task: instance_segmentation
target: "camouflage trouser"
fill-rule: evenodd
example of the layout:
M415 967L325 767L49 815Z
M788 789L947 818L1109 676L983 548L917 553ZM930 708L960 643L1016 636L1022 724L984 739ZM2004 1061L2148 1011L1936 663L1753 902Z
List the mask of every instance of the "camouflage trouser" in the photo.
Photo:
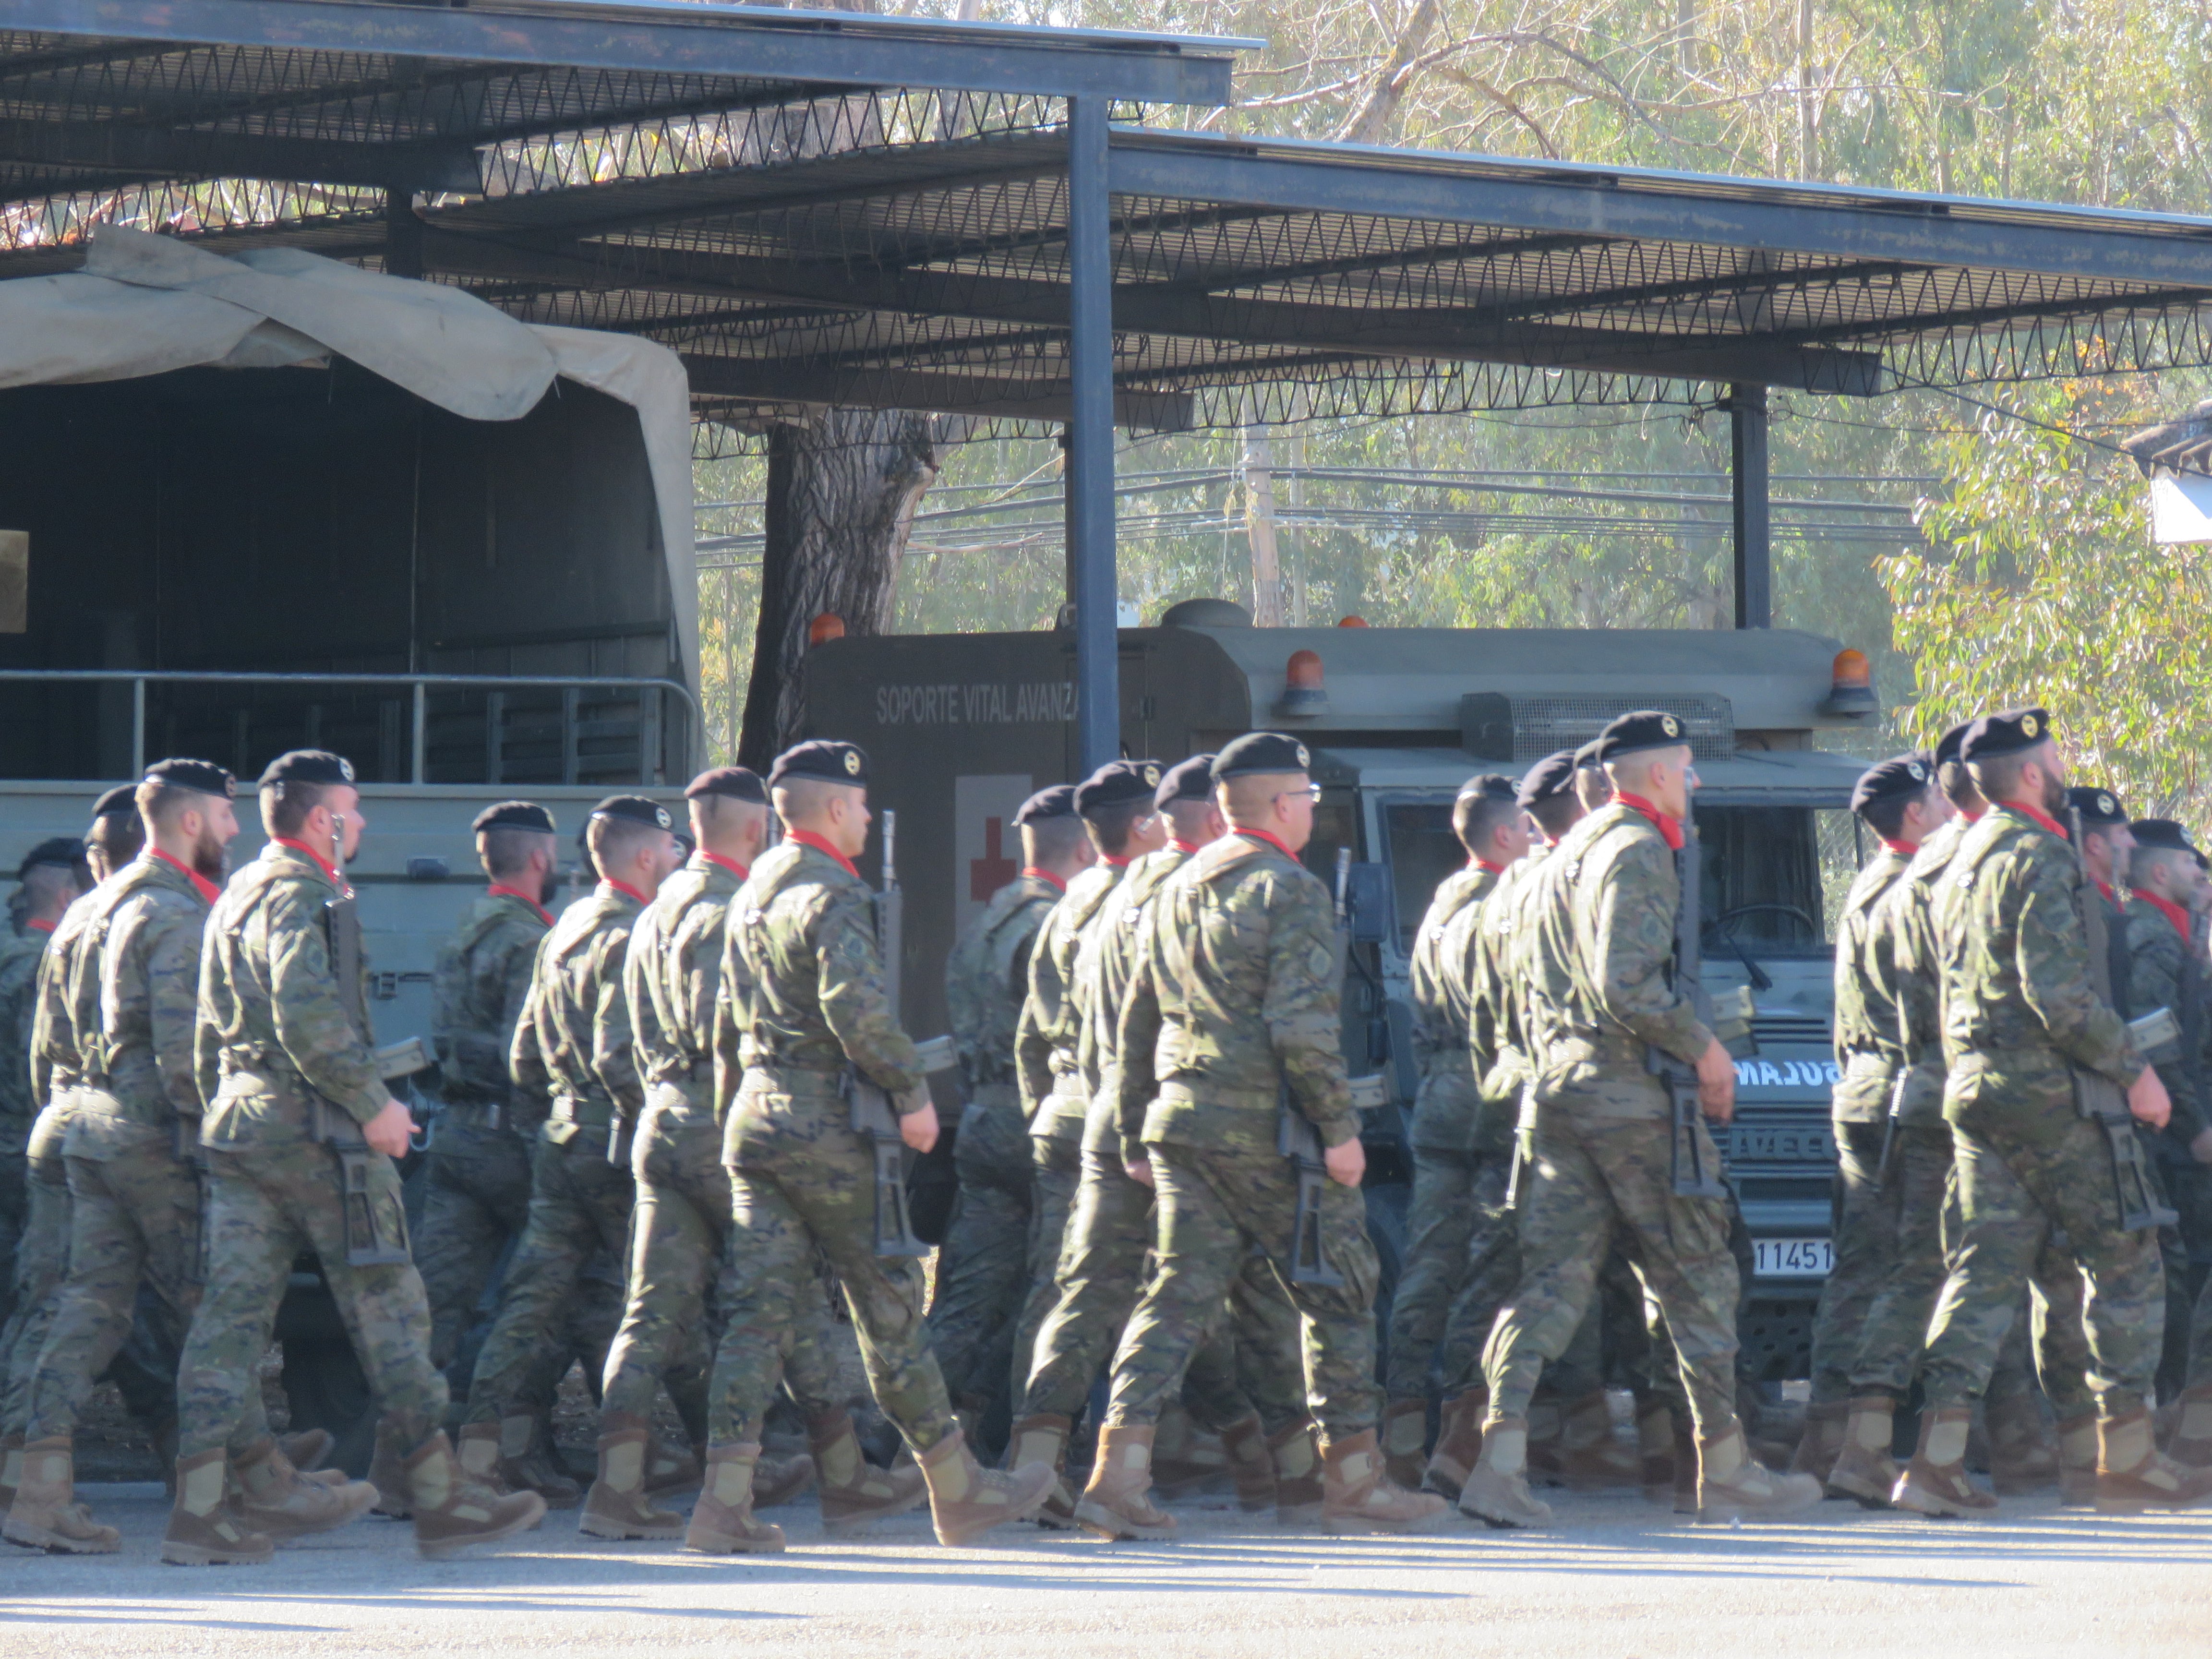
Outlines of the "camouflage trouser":
M1026 1255L1026 1285L1010 1358L1014 1386L1018 1391L1033 1370L1038 1332L1058 1300L1054 1280L1081 1173L1081 1145L1076 1137L1032 1137L1030 1142L1033 1201Z
M27 1223L28 1202L27 1152L33 1120L15 1114L0 1114L0 1328L3 1328L15 1309L16 1253Z
M1440 1337L1430 1338L1434 1352L1404 1352L1408 1338L1401 1334L1409 1271L1403 1267L1393 1306L1389 1362L1393 1379L1400 1376L1401 1364L1419 1366L1419 1379L1402 1390L1407 1398L1425 1392L1431 1363L1443 1395L1449 1397L1481 1382L1480 1356L1498 1314L1518 1282L1521 1268L1516 1214L1505 1205L1511 1170L1510 1155L1471 1154L1463 1191L1454 1199L1464 1219L1458 1261L1437 1265L1439 1279L1449 1270L1449 1301L1443 1318ZM1417 1150L1416 1204L1419 1202L1419 1160L1435 1155ZM1390 1391L1401 1392L1395 1380Z
M1307 1404L1326 1441L1340 1442L1376 1427L1377 1399L1374 1382L1374 1303L1379 1267L1366 1231L1364 1200L1357 1188L1325 1182L1319 1219L1322 1255L1343 1283L1335 1288L1289 1283L1289 1255L1296 1213L1297 1180L1286 1160L1278 1156L1206 1150L1177 1144L1152 1144L1147 1148L1156 1179L1158 1261L1115 1357L1109 1425L1153 1425L1211 1328L1251 1253L1261 1254L1299 1314Z
M313 1252L382 1416L381 1433L411 1449L441 1426L448 1402L445 1380L429 1361L429 1310L421 1279L412 1263L356 1267L348 1262L344 1206L337 1155L320 1143L305 1141L242 1152L207 1151L208 1275L184 1350L179 1375L179 1455L188 1457L227 1446L235 1455L263 1435L258 1372L295 1260L302 1250ZM386 1236L404 1237L404 1216L399 1178L389 1158L372 1158L368 1198Z
M871 1146L849 1128L849 1109L833 1076L749 1070L727 1115L722 1155L732 1178L734 1237L730 1249L726 1324L714 1358L709 1413L711 1443L757 1442L763 1413L798 1342L818 1327L819 1315L809 1303L823 1294L814 1253L823 1252L840 1282L876 1401L918 1453L937 1444L953 1426L944 1382L925 1334L921 1309L923 1274L918 1260L874 1255L874 1162Z
M1552 1391L1571 1401L1607 1385L1628 1388L1640 1402L1662 1404L1686 1417L1690 1410L1680 1366L1662 1311L1647 1293L1623 1251L1616 1245L1599 1273L1597 1302L1585 1319L1583 1330L1596 1326L1598 1372L1593 1376L1583 1347L1586 1337L1580 1331L1561 1359L1547 1366L1538 1392Z
M2175 1150L2162 1137L2147 1136L2147 1152L2154 1158L2167 1200L2179 1213L2176 1224L2160 1230L2160 1243L2166 1282L2165 1338L2157 1380L2160 1400L2172 1400L2189 1381L2196 1343L2194 1309L2208 1280L2206 1267L2212 1253L2212 1170Z
M960 1195L939 1251L927 1325L930 1344L945 1368L946 1383L954 1398L987 1401L1008 1389L1016 1328L1027 1285L1027 1255L1032 1220L1033 1186L1030 1139L1017 1103L994 1098L969 1104L962 1118L953 1152ZM985 1092L1012 1096L1015 1091L1007 1085Z
M64 1103L48 1107L39 1115L28 1140L24 1227L15 1260L15 1307L0 1332L0 1433L22 1434L28 1421L33 1375L58 1305L60 1288L67 1271L71 1208L63 1149L70 1105Z
M1431 1391L1431 1373L1472 1257L1471 1243L1484 1218L1476 1188L1483 1159L1468 1151L1415 1146L1406 1241L1390 1313L1385 1354L1387 1394L1393 1400L1425 1399Z
M1897 1268L1898 1217L1894 1197L1882 1182L1881 1155L1887 1124L1838 1121L1832 1123L1838 1166L1832 1204L1832 1267L1820 1290L1813 1322L1811 1358L1811 1399L1819 1403L1841 1401L1850 1395L1850 1368L1863 1337L1869 1310L1878 1295L1892 1285Z
M477 1358L465 1415L466 1422L493 1421L532 1412L532 1384L541 1377L548 1358L563 1350L568 1305L593 1257L604 1249L627 1261L635 1182L629 1170L607 1163L604 1131L590 1130L562 1145L540 1139L532 1150L531 1198L527 1222L501 1287L498 1315Z
M1679 1196L1671 1190L1671 1125L1664 1119L1615 1116L1570 1102L1545 1103L1536 1114L1528 1166L1523 1171L1519 1233L1523 1277L1492 1334L1485 1356L1492 1418L1522 1417L1546 1364L1565 1351L1590 1308L1606 1255L1618 1243L1643 1286L1663 1315L1699 1434L1721 1434L1735 1417L1738 1272L1729 1246L1729 1219L1724 1200ZM1710 1168L1720 1162L1701 1123Z
M1110 1356L1139 1299L1154 1243L1155 1194L1129 1176L1113 1154L1087 1151L1055 1277L1057 1297L1040 1331L1019 1415L1080 1415L1099 1368ZM1217 1430L1256 1409L1269 1432L1303 1419L1305 1413L1297 1379L1300 1369L1298 1319L1263 1254L1249 1250L1230 1288L1226 1321L1218 1315L1191 1355L1183 1386L1187 1404L1200 1424Z
M1859 1320L1856 1350L1849 1358L1846 1393L1887 1393L1905 1400L1919 1363L1932 1313L1947 1273L1945 1217L1953 1167L1952 1135L1948 1125L1898 1127L1888 1173L1863 1208L1866 1224L1883 1233L1887 1269ZM1822 1352L1816 1327L1816 1365L1834 1357Z
M2153 1234L2120 1231L2107 1146L2101 1130L2087 1121L2069 1119L2041 1146L1954 1129L1960 1229L1949 1272L1933 1316L1923 1371L1926 1397L1934 1407L1966 1406L1983 1395L2026 1284L2035 1296L2039 1354L2046 1391L2063 1416L2083 1408L2086 1396L2065 1399L2068 1324L2077 1299L2090 1361L2087 1382L2100 1411L2118 1415L2149 1399L2155 1374L2164 1296L2162 1267Z

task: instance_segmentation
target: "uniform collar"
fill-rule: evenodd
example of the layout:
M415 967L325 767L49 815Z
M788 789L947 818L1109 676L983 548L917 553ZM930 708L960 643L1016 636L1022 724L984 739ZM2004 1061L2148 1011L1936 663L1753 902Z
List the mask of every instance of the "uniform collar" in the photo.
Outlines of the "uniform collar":
M50 935L54 933L57 924L55 921L36 918L26 919L24 925L27 929Z
M2007 801L1996 804L2003 809L2016 812L2030 819L2044 830L2063 840L2070 840L2067 829L2044 811L2025 801Z
M149 845L145 848L146 855L167 865L187 877L203 900L212 904L221 891L217 884L194 869L155 846Z
M750 879L750 867L727 857L702 848L694 854L691 862L693 869L702 869L709 865L718 866L732 874L741 883Z
M1200 850L1203 843L1194 842L1179 836L1171 838L1169 843L1170 847L1187 856L1194 854Z
M352 890L335 866L311 845L293 837L272 836L270 844L285 848L304 855L343 893L349 896Z
M1037 879L1048 883L1062 894L1066 892L1066 882L1053 872L1040 866L1024 866L1019 874L1024 878Z
M1879 838L1886 849L1895 856L1909 860L1917 854L1922 843L1884 836Z
M538 899L532 897L520 890L495 883L487 888L487 897L513 897L525 903L549 926L554 921L551 914Z
M629 897L642 907L651 902L647 896L634 886L617 878L602 877L598 887L602 896L611 892L617 892Z
M2171 901L2138 888L2132 890L2134 896L2153 905L2167 919L2185 945L2191 940L2191 930L2187 914L2183 908Z
M1279 836L1264 830L1239 826L1232 833L1262 842L1273 847L1295 863L1298 861L1297 857Z
M1685 846L1686 837L1680 821L1664 812L1647 799L1630 792L1616 790L1613 799L1615 802L1644 816L1658 830L1669 850L1679 851Z
M786 840L818 851L832 859L849 874L858 879L858 871L852 862L825 838L812 831L793 829L787 831Z
M1468 868L1496 876L1503 874L1506 866L1480 857L1472 858Z

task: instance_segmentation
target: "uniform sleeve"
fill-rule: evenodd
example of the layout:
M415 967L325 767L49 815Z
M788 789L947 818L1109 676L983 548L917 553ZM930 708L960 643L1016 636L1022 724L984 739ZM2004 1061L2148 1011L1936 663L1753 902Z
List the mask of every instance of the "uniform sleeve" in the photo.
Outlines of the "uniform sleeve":
M1711 1033L1698 1018L1694 1007L1669 984L1666 971L1673 953L1680 890L1671 854L1658 838L1639 836L1622 845L1597 884L1589 946L1593 991L1604 1014L1638 1038L1687 1064L1693 1064L1712 1042Z
M30 1116L37 1109L33 1042L36 1012L36 991L39 967L45 954L26 948L10 958L0 973L0 1040L7 1043L6 1075L0 1079L0 1108L22 1116Z
M2075 903L2074 872L2063 856L2042 856L2027 859L2021 873L2021 900L2015 932L2015 967L2025 1000L2055 1047L2080 1066L2104 1074L2124 1088L2133 1083L2145 1066L2118 1015L2096 995L2089 980L2087 939Z
M1018 1017L1015 1044L1018 1079L1024 1116L1033 1120L1043 1100L1053 1092L1054 1077L1049 1065L1053 1047L1049 1031L1048 1006L1057 999L1059 981L1050 944L1055 922L1048 913L1033 943L1028 969L1028 989Z
M1515 1045L1510 981L1502 969L1496 926L1511 898L1511 890L1502 887L1484 901L1468 936L1459 971L1468 991L1468 1055L1479 1096L1487 1101L1517 1097L1525 1066Z
M643 1107L643 1084L625 987L629 971L629 946L636 935L632 929L611 930L597 945L600 969L593 977L595 1000L592 1012L592 1071L625 1117L635 1120Z
M550 1095L551 1078L542 1052L538 1020L538 995L533 975L532 983L526 994L508 1051L508 1070L513 1087L526 1094L542 1098Z
M214 1102L221 1083L219 1061L222 1030L226 1029L228 996L217 968L218 936L212 928L204 929L200 949L199 998L194 1028L193 1065L197 1091L203 1103Z
M144 945L146 1013L152 1051L164 1097L173 1113L187 1118L201 1115L204 1103L196 1079L195 1043L198 1018L202 917L195 912L164 908L152 910L145 922Z
M665 1064L669 1055L670 1042L654 994L653 978L656 957L665 951L665 943L649 910L633 931L620 966L621 1001L630 1034L633 1067L643 1079ZM595 1066L599 1036L595 1029Z
M2172 1011L2178 1023L2183 1017L2183 972L2185 947L2162 916L2130 916L2128 1006L2146 1013L2162 1007ZM2185 1059L2178 1051L2172 1059L2154 1064L2172 1100L2172 1114L2165 1133L2185 1146L2203 1130L2205 1121Z
M28 1074L33 1109L41 1108L51 1099L52 1071L61 1055L66 1038L57 1023L57 1010L64 1005L65 991L59 954L50 949L41 959L35 985L32 1031L28 1054Z
M826 1023L849 1060L865 1076L899 1100L923 1082L920 1055L890 1007L872 917L866 902L848 893L832 896L817 922L816 940L818 1005ZM928 1103L926 1094L916 1106Z
M749 1019L744 998L750 982L739 947L738 904L733 898L726 920L721 960L715 994L712 1038L715 1079L714 1103L718 1117L725 1114L738 1087L744 1067L741 1042Z
M1360 1123L1351 1102L1340 1033L1339 984L1333 913L1318 882L1273 880L1267 948L1267 981L1261 1013L1296 1107L1318 1130L1325 1145L1332 1147L1357 1138Z
M303 897L296 890L271 890L267 915L270 1009L277 1043L313 1090L362 1124L374 1118L391 1100L371 1050L355 1029L344 1009L330 959L319 902Z
M1125 1164L1143 1158L1142 1130L1145 1115L1158 1091L1157 1050L1163 1023L1153 963L1153 905L1140 925L1140 937L1133 954L1134 968L1117 1022L1117 1097L1115 1103L1116 1131Z

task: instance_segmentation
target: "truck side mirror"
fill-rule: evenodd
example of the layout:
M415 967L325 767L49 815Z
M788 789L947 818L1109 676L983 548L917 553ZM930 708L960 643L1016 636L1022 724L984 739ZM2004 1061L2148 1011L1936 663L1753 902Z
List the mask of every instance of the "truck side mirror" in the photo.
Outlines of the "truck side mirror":
M1346 897L1352 940L1359 943L1378 943L1389 937L1390 898L1388 866L1376 863L1355 863L1348 868Z

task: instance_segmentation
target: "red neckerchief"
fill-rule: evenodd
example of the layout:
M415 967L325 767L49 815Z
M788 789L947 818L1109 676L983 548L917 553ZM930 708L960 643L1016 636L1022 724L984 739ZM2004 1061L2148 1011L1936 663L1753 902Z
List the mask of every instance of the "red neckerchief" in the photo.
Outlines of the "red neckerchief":
M345 891L350 890L337 870L320 854L307 843L295 839L280 836L272 837L272 844L286 847L307 856L325 874L334 885Z
M2057 821L2040 809L2023 801L2000 802L2002 806L2027 816L2038 824L2062 840L2070 840L2068 830Z
M733 875L742 883L749 879L750 868L726 857L702 848L695 854L695 860L702 860L722 868Z
M1910 859L1916 855L1921 843L1887 837L1880 837L1881 843L1887 850L1898 857Z
M187 866L157 847L149 846L145 850L149 856L167 863L186 876L204 901L211 904L220 894L220 888L194 868Z
M1126 868L1133 860L1131 857L1124 855L1115 855L1106 854L1102 851L1098 855L1097 861L1109 867L1117 869Z
M1170 846L1188 856L1197 853L1201 849L1203 843L1194 842L1178 836L1170 838Z
M856 879L859 872L851 861L824 838L815 832L794 829L787 831L786 840L816 849L831 858Z
M1279 837L1270 832L1260 829L1240 826L1235 830L1235 834L1256 838L1274 847L1294 862L1297 862L1297 857Z
M1655 804L1635 793L1616 790L1613 799L1616 803L1626 806L1645 817L1658 830L1670 850L1680 851L1685 844L1686 837L1680 822L1661 811Z
M519 899L530 907L550 927L555 921L550 912L538 901L520 890L494 883L487 888L487 896L508 896Z
M651 903L648 896L629 884L613 878L602 877L599 885L602 890L611 889L633 898L642 907Z
M1050 871L1038 866L1024 866L1020 872L1022 878L1032 878L1049 883L1059 891L1064 893L1066 887L1066 882Z
M2115 890L2112 884L2103 880L2096 880L2095 884L2108 904L2118 908Z
M2181 906L2144 890L2138 888L2131 890L2135 896L2153 905L2169 921L2185 945L2191 941L2191 932L2187 915Z
M1504 872L1505 866L1479 857L1472 859L1470 867L1494 875L1499 875Z
M53 921L32 918L26 921L25 925L27 928L51 935L56 930L57 923Z
M1956 809L1969 825L1978 821L1988 811L1988 805L1985 801L1982 805L1973 807L1960 806Z

